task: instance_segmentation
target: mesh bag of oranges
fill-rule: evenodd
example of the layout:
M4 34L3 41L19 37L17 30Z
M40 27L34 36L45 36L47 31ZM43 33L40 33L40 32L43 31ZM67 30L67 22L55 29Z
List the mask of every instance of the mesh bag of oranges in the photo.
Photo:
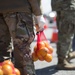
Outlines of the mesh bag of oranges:
M9 60L4 60L6 61L0 62L0 75L21 75L20 70L19 72L19 68L18 70L15 66L14 68L14 64Z
M53 49L51 45L49 44L47 39L44 33L44 31L41 31L37 33L37 43L34 47L34 49L32 55L33 61L37 61L37 60L51 62L52 61L52 57Z

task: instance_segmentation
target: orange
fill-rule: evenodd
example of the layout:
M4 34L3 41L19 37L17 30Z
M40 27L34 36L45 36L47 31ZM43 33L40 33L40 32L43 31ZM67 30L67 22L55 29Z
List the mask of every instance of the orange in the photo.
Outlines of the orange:
M45 61L50 62L52 61L52 55L47 53L48 54L44 57Z
M15 74L7 74L10 75L17 75Z
M4 62L0 63L0 70L2 67L2 63Z
M0 69L2 69L2 66L0 66Z
M10 60L6 60L1 64L3 65L7 64L11 66L13 70L14 73L14 65Z
M46 48L47 46L48 48L49 44L47 41L43 41L43 42L45 45Z
M2 65L3 74L8 75L8 74L12 74L13 72L13 70L11 66L7 64L3 64L5 65Z
M14 67L15 73L17 75L21 75L19 69L15 68Z
M33 51L32 56L33 61L37 61L38 59L37 54L36 56L36 52L35 54Z
M43 41L45 45L45 47L46 47L50 50L47 52L51 54L52 52L53 54L53 49L49 44L47 41Z
M37 45L34 46L34 51L38 50L37 49Z
M48 48L44 47L42 47L39 51L38 49L39 54L44 57L47 53L48 52Z
M50 46L46 47L50 50L49 51L50 54L53 53L53 48Z
M3 75L3 72L1 68L0 71L0 75Z
M3 65L7 64L11 66L12 67L14 67L14 65L10 60L6 60L1 64Z
M44 59L40 53L39 52L38 50L37 52L37 56L39 60L43 61Z
M43 41L37 43L38 45L38 49L42 49L40 48L45 47L45 45Z

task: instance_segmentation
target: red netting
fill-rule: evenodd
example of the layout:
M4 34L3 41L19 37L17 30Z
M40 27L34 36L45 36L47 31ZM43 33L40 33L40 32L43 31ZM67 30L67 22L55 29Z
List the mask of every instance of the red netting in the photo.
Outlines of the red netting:
M44 31L41 31L37 33L37 50L39 50L39 46L40 48L39 43L39 42L43 41L47 41L47 39L44 33Z

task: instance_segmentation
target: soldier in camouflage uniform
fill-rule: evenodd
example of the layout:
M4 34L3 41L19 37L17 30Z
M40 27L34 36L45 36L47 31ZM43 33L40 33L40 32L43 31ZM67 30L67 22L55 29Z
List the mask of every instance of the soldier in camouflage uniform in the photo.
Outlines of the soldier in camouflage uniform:
M1 0L0 3L0 59L2 62L1 58L2 60L5 52L6 55L8 55L7 52L7 50L11 40L11 36L12 37L14 48L13 54L14 56L15 61L14 64L15 62L15 67L16 67L20 70L21 74L22 75L36 75L33 62L31 54L30 45L33 42L34 38L34 31L33 18L33 14L34 14L36 18L38 23L39 29L42 29L44 26L45 22L41 21L40 21L43 16L42 16L40 8L38 4L37 0L18 0L20 1L16 0L3 0L3 1ZM42 24L40 23L42 22Z
M53 11L57 11L57 21L58 35L57 51L58 59L58 63L56 68L59 69L75 69L75 65L74 65L69 62L71 58L75 57L75 52L71 52L72 46L72 36L74 35L75 31L75 0L52 0L52 7Z

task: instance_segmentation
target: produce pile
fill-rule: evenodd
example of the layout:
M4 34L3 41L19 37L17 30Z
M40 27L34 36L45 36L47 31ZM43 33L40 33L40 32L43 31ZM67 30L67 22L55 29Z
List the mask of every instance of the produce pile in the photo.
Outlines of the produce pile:
M34 49L32 55L33 61L38 61L36 60L44 61L44 60L48 62L51 62L52 61L52 57L53 49L51 45L46 41L40 41L39 43L38 41L39 48L37 48L37 43L34 47Z
M4 62L0 63L0 75L20 75L20 71L16 68L15 68L13 63L9 60L5 60Z

